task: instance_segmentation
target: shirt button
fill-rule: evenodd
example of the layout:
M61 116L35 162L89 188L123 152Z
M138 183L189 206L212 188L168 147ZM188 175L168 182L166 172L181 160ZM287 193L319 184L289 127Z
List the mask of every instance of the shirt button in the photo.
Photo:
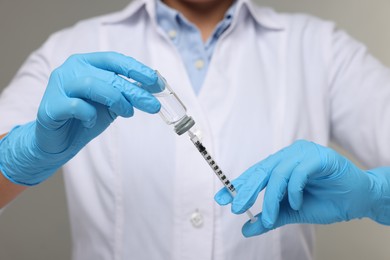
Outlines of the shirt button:
M175 30L170 30L168 33L168 37L169 35L170 39L172 39L172 40L176 38L177 34L177 31Z
M193 227L198 228L202 227L202 226L204 222L203 216L197 209L195 212L191 214L190 220L193 226Z
M203 68L205 64L203 60L202 59L198 59L197 61L196 59L195 66L195 67L199 70Z

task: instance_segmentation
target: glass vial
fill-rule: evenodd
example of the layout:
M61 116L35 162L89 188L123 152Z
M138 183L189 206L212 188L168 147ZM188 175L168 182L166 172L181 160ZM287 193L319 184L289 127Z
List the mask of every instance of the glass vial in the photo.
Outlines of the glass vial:
M174 129L177 134L180 135L188 131L196 122L191 117L186 114L187 113L186 109L184 105L171 88L165 79L161 75L157 70L157 74L159 78L158 86L159 85L158 90L154 89L152 93L159 101L161 104L161 108L159 112L160 115L167 124L174 126Z

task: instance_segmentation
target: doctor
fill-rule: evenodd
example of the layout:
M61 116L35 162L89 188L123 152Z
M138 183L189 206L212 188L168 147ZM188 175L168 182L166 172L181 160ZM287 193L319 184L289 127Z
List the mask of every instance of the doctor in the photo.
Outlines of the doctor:
M365 48L330 23L308 16L279 14L256 5L249 0L170 0L164 1L136 0L121 12L87 20L52 35L43 46L30 56L0 97L0 132L7 133L0 143L0 203L4 206L29 186L43 182L62 166L66 185L73 239L73 259L313 259L313 227L306 225L290 225L251 239L245 239L241 234L241 227L246 220L245 216L231 214L229 208L217 206L211 198L222 187L186 136L178 136L157 116L148 114L158 112L160 105L153 96L117 75L123 75L148 86L161 84L152 68L160 71L175 90L204 134L203 141L231 178L238 177L245 169L301 138L326 146L332 140L343 146L369 166L389 165L389 135L387 130L390 124L390 72L366 52ZM252 184L264 183L242 196L242 207L233 210L238 213L253 204L253 211L261 212L261 201L245 200L248 194L252 198L273 178L256 173ZM278 226L278 209L272 210L268 221L261 220L269 229ZM249 235L260 234L257 224ZM298 199L294 209L300 209ZM229 196L223 203L231 202ZM323 210L329 205L323 202ZM326 161L329 167L333 161Z

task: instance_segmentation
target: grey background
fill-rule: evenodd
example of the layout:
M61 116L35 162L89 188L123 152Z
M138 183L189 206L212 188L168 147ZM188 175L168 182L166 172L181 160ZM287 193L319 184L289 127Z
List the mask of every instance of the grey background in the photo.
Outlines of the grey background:
M0 260L47 259L65 260L70 258L70 239L69 226L62 178L62 174L58 174L38 187L31 188L11 204L0 218ZM49 35L55 31L71 25L78 20L118 10L122 8L128 4L128 0L34 0L0 0L0 89L6 86L29 53L38 48ZM273 0L256 0L262 4L275 7L278 11L301 12L309 13L335 22L353 36L367 45L370 51L384 63L390 67L390 0L380 0L363 1L355 0L297 0L293 1ZM390 228L376 224L368 220L361 220L317 227L317 247L316 254L318 260L339 259L356 260L379 259L390 259Z

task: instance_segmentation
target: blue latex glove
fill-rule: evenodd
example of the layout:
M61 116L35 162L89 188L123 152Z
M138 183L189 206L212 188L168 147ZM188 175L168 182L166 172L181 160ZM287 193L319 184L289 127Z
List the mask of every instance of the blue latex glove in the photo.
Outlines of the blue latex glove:
M254 204L260 191L266 187L262 212L256 216L261 220L254 223L245 223L241 232L247 237L262 234L268 231L287 224L299 223L328 224L358 218L368 217L382 224L390 225L390 168L379 168L367 171L361 170L348 160L333 150L308 141L298 141L290 146L274 154L250 168L233 182L237 190L237 194L234 199L230 195L225 188L216 194L215 199L220 205L232 204L232 211L237 214L243 213Z
M130 117L135 113L133 107L149 113L159 112L160 104L156 98L146 91L118 75L123 75L151 88L161 83L158 79L156 72L142 64L132 58L113 52L96 53L73 55L61 66L52 72L45 92L39 108L36 121L15 128L0 141L0 169L4 176L16 184L29 185L34 185L43 181L53 174L56 170L69 160L90 141L104 131L114 120L117 116Z

